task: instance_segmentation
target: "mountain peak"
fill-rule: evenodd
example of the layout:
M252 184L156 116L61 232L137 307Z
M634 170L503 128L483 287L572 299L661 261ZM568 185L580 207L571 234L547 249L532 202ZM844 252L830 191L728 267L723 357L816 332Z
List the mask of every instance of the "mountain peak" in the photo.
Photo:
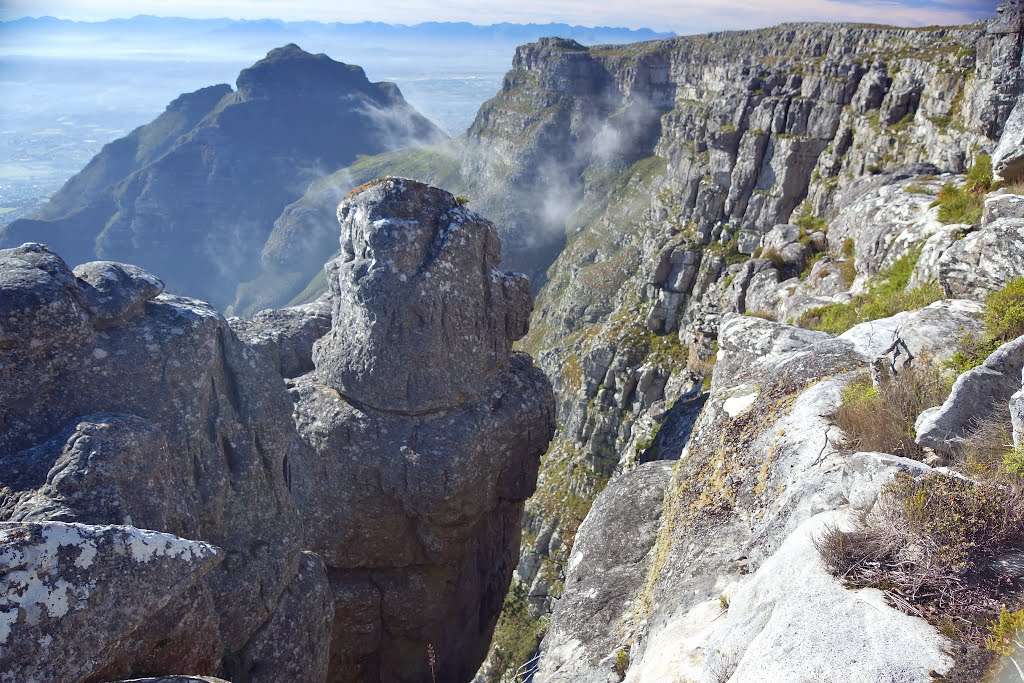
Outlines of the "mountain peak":
M275 93L300 91L314 88L337 89L365 89L370 83L361 67L336 61L324 54L311 54L292 42L281 47L271 50L266 57L240 73L236 83L239 93L249 97L260 97Z

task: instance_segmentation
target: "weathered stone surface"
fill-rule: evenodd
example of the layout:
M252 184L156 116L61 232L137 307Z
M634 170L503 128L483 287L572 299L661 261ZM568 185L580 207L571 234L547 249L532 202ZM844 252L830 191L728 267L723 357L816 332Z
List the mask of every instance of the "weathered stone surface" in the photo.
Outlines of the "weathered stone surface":
M327 267L333 306L332 332L318 342L314 354L318 380L357 401L379 409L417 413L455 407L476 395L507 362L512 342L526 334L533 299L525 276L499 271L500 243L493 225L459 205L450 193L405 179L387 178L341 202L337 213L342 225L342 256Z
M982 365L966 372L958 377L946 401L941 405L922 412L915 424L917 443L941 452L949 452L982 421L995 413L999 404L1005 405L1020 388L1019 384L1024 364L1024 336L1001 346L987 358Z
M1012 431L1015 447L1021 447L1024 443L1024 387L1011 396L1009 403Z
M281 681L301 681L318 682L327 680L332 628L335 607L323 560L313 553L303 552L300 558L298 570L282 596L280 602L268 621L260 628L241 651L226 662L226 673L232 682L263 681L270 683Z
M138 678L119 681L116 683L230 683L219 678L209 677L183 676L162 676L153 678Z
M1024 219L1024 196L1013 194L1005 190L1000 190L991 194L985 198L982 220L982 227L1002 218Z
M223 318L205 303L164 294L144 302L133 318L122 315L95 317L86 304L91 294L56 255L32 245L0 252L0 382L1 387L0 469L5 477L0 506L4 519L126 523L145 528L161 528L215 544L232 558L202 577L215 603L224 652L238 651L271 614L297 567L301 536L299 517L286 487L284 462L295 438L291 418L291 404L280 376L234 335ZM133 271L132 277L102 285L110 301L131 301L151 284L146 274ZM129 661L109 663L129 673L152 655L141 642Z
M113 326L141 312L144 303L163 292L164 286L162 282L137 266L106 261L98 261L83 264L76 267L73 272L78 281L78 288L81 293L84 305L92 317L95 326L100 328Z
M643 582L648 565L648 557L658 533L665 489L671 479L671 463L660 462L643 465L612 483L595 501L593 511L580 527L570 558L564 593L556 604L550 627L543 643L544 659L534 679L538 682L606 681L618 665L617 650L623 644L620 623L629 616L633 605L631 588Z
M841 473L841 486L851 509L855 511L869 512L877 500L882 487L886 483L898 472L905 472L915 475L926 472L930 469L927 465L917 461L884 453L861 452L850 455Z
M119 671L117 664L141 641L150 641L149 661L135 662L137 668L174 664L186 670L207 670L216 667L221 655L216 616L211 612L212 602L197 599L206 588L201 579L224 560L224 552L210 544L186 540L168 534L120 526L96 526L50 522L4 523L0 523L0 669L0 680L13 683L24 681L77 681ZM205 609L206 623L193 621L194 632L173 634L167 627L186 619L180 608L183 604L195 610L189 615L194 618ZM155 640L165 639L157 648Z
M1008 281L1014 278L1024 276L1024 219L1012 218L1001 218L993 221L981 229L954 243L941 257L938 264L938 279L947 296L983 300L986 293L1004 287Z
M331 305L328 297L324 296L312 303L283 309L263 310L251 319L232 317L228 321L235 333L250 347L267 355L267 363L278 371L282 377L291 378L310 372L313 368L312 356L314 343L331 329Z
M1006 122L998 143L992 155L993 171L1005 180L1017 180L1024 172L1024 106L1019 98Z
M303 444L288 461L290 488L304 519L305 547L324 557L334 601L329 677L333 681L421 681L432 676L425 653L429 644L436 650L438 681L467 681L483 659L517 559L523 503L534 491L539 460L554 432L554 403L549 382L527 355L511 352L511 342L524 334L532 300L525 277L497 270L500 246L493 225L462 208L447 192L404 179L385 179L341 203L342 257L328 265L332 304L331 331L314 345L313 371L290 381L297 430Z
M849 342L866 358L875 359L891 346L897 335L906 343L912 353L920 360L926 359L930 362L941 362L951 357L956 350L952 342L968 332L980 334L983 328L981 319L982 307L973 301L950 299L936 302L922 309L903 312L887 318L860 323L838 337Z
M871 589L851 591L827 571L813 542L829 525L843 524L846 512L825 512L812 518L797 528L751 578L729 595L728 608L705 644L704 680L713 680L714 672L722 672L734 683L759 683L763 681L817 681L837 677L852 681L930 681L929 673L948 670L953 663L946 640L923 620L890 608L882 591Z

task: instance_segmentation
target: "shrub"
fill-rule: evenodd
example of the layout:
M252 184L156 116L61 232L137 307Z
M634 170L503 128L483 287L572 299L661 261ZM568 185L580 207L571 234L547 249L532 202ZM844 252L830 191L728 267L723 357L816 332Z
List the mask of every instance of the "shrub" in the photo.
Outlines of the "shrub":
M988 356L1003 344L1024 335L1024 276L1010 280L1002 289L987 294L984 305L984 317L985 333L980 336L968 333L958 341L958 349L951 359L949 364L959 375L982 364Z
M468 196L464 195L458 195L455 199L456 203L460 206L464 206L469 204L470 200Z
M780 271L784 270L786 265L782 255L775 247L769 247L768 249L764 250L760 256L762 258L770 260L776 269Z
M874 278L867 291L854 297L850 302L831 304L805 311L796 322L801 327L839 334L862 322L888 317L900 312L924 307L942 298L943 293L939 284L931 283L918 286L909 291L905 291L920 253L917 249L897 260L889 269Z
M981 198L949 182L941 188L936 200L931 205L939 207L938 218L943 224L974 224L980 221L983 209L983 202Z
M975 224L980 220L983 209L983 195L992 188L993 182L991 159L988 154L979 154L967 175L963 188L947 183L941 190L932 206L939 206L938 219L944 223L956 223Z
M833 421L845 434L845 448L851 451L879 451L916 459L923 458L924 450L915 443L914 421L923 410L941 404L947 396L949 388L939 369L931 365L921 365L912 367L885 381L877 388L873 386L870 376L866 373L859 375L843 389L841 403L832 417Z
M1003 457L1001 468L1004 473L1018 477L1024 477L1024 444L1007 452Z
M796 219L793 223L809 233L818 232L828 232L828 224L824 218L811 214L805 214Z
M989 634L984 627L998 612L1006 591L1016 591L993 568L992 559L1004 553L1024 547L1024 490L1016 483L993 479L975 481L933 472L917 478L901 472L885 487L871 514L861 518L850 532L831 528L815 541L825 563L851 587L873 587L882 589L893 604L908 612L918 614L951 635L981 648Z
M1021 633L1024 629L1024 610L1009 612L1004 604L997 619L993 620L989 627L990 634L985 643L986 648L1002 656L1009 656L1014 654L1018 647L1024 646L1021 637Z

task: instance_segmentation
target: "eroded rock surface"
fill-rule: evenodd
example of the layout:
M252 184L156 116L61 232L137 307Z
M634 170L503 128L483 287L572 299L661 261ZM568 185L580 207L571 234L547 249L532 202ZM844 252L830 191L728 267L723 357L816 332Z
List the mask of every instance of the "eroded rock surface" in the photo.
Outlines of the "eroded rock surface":
M525 277L498 271L499 241L489 222L459 206L450 194L409 180L388 178L352 196L340 205L342 256L327 266L333 304L331 331L315 345L314 371L291 381L297 428L305 446L289 464L293 495L304 516L305 546L324 557L336 601L330 680L420 681L430 677L425 648L432 644L438 657L437 680L467 680L483 658L516 561L523 503L534 489L538 464L553 431L554 408L550 385L526 355L511 353L511 342L523 334L532 302Z
M15 680L81 681L161 674L220 675L234 681L421 681L431 676L426 646L435 648L437 681L466 681L484 657L518 554L523 503L535 489L538 464L555 428L551 385L526 354L512 352L511 343L525 333L532 302L526 278L498 270L500 246L494 227L442 191L402 179L387 179L341 205L343 257L327 266L333 293L313 304L227 321L204 302L163 294L161 281L134 266L98 261L71 271L57 255L37 243L0 252L0 418L0 516L11 549L41 529L120 529L125 538L167 538L166 548L210 548L214 561L161 569L182 575L138 574L109 590L107 573L126 573L117 544L100 552L82 532L42 554L5 556L8 582L35 571L46 590L11 584L6 630L34 627L17 649L0 650L0 665ZM39 619L65 616L72 596L81 615L58 623ZM64 581L98 581L69 597ZM93 575L101 557L111 555L112 570Z

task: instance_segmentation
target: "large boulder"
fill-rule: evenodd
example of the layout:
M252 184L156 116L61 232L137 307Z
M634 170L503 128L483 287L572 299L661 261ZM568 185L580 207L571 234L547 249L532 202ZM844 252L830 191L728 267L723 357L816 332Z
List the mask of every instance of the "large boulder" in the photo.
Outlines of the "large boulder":
M1024 276L1024 218L999 218L959 240L943 253L938 262L938 279L948 297L982 300L987 293L1003 288L1012 278Z
M189 672L204 674L231 669L225 654L241 651L274 612L297 571L302 536L299 516L289 493L285 473L288 453L298 447L291 418L291 403L280 375L234 335L224 318L203 302L162 294L158 279L132 266L108 263L86 264L73 273L60 258L40 245L30 244L0 252L0 383L3 387L0 438L0 519L24 522L60 521L93 524L129 524L208 542L222 548L228 558L203 576L217 624L212 641L219 649L210 667ZM119 663L123 674L139 673L153 655L142 643ZM115 664L96 657L96 668Z
M525 335L533 302L526 276L499 271L500 241L493 225L461 206L450 193L410 180L389 177L351 196L338 206L342 255L328 266L328 279L333 302L333 325L330 333L319 342L314 353L319 381L366 405L385 410L420 413L454 407L478 395L492 376L507 365L512 342Z
M221 655L217 620L209 590L201 578L224 561L225 553L214 546L162 533L121 526L96 526L52 522L0 523L0 666L3 681L77 682L85 679L108 680L137 671L158 671L164 667L178 667L182 670L208 670L217 666Z
M942 405L923 411L915 423L917 444L942 452L949 452L985 420L995 414L1000 405L1005 406L1020 389L1021 374L1024 367L1024 336L1001 346L986 359L983 364L964 373L957 378L947 399Z
M498 270L499 243L493 225L459 205L450 194L409 180L388 178L354 194L338 207L342 228L342 256L327 266L333 303L331 331L315 344L314 371L291 381L297 429L304 445L288 463L291 489L304 518L305 547L324 557L335 599L334 630L329 678L335 681L378 680L413 682L431 679L426 647L437 652L437 681L467 681L483 660L517 559L523 503L534 491L539 460L554 432L554 400L549 382L525 354L511 353L511 342L524 334L532 303L526 278Z
M658 534L661 519L663 495L671 479L672 462L655 462L642 465L632 472L615 480L598 498L578 531L570 558L564 593L555 606L550 627L543 643L544 658L534 680L538 682L605 682L614 670L623 668L618 658L629 656L619 627L622 620L631 616L633 597L626 587L633 587L643 582L649 556Z

